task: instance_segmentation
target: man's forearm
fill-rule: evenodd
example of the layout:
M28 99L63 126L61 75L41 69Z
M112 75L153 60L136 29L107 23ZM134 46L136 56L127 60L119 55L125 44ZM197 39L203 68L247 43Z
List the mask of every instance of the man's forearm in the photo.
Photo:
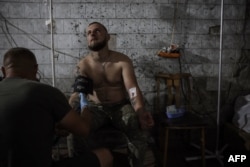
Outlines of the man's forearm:
M136 112L140 112L144 111L145 107L144 109L144 100L141 92L138 86L134 86L136 87L131 87L128 89L128 93L129 95L130 101L135 111Z

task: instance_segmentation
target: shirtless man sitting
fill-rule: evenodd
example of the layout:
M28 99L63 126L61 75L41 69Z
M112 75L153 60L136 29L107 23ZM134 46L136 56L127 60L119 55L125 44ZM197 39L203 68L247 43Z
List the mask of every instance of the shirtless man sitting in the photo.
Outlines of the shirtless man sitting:
M116 128L120 130L126 134L128 138L138 150L138 154L137 157L138 161L135 166L142 166L143 158L147 144L147 136L145 131L153 126L154 122L150 112L145 110L143 97L137 82L132 63L128 56L118 52L108 49L108 43L110 36L105 26L98 22L93 22L88 25L86 32L88 46L91 52L78 62L77 68L79 75L89 78L93 81L93 94L88 94L88 100L81 99L85 104L88 103L88 107L94 116L93 130L96 130L102 126L109 122ZM76 93L71 96L70 102L73 106L73 100L78 96ZM86 98L84 94L83 98Z

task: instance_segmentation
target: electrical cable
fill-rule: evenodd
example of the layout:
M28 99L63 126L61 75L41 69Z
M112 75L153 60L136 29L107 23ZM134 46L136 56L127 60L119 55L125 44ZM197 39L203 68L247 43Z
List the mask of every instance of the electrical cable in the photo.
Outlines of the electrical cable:
M23 33L24 33L25 36L35 43L45 48L50 49L52 48L48 46L43 43L37 38L33 36L34 35L28 33L22 29L21 29L10 22L3 16L1 12L0 13L0 21L3 21L5 25L6 24L7 24L12 27L18 30ZM79 59L79 57L74 56L70 54L57 50L54 51L57 52L59 54L60 54L76 59L80 60ZM3 27L2 28L3 30Z
M196 87L197 83L195 78L192 77L192 80L193 84L196 88L195 90L197 91L194 91L193 87L192 89L192 93L193 95L196 94L198 98L198 104L200 104L204 107L201 108L206 111L202 113L198 112L195 108L191 106L192 109L191 109L195 114L200 116L203 117L209 115L213 113L215 113L215 111L211 112L212 111L207 111L207 109L203 103L201 102L201 98L202 99L200 94L199 87ZM181 65L182 65L181 60L185 61L186 65L187 63L187 62L184 49L181 49L180 51L182 56L180 57L179 62L179 67L181 69L179 69L181 73L183 71ZM189 66L187 64L187 69L190 74L191 74L191 71Z
M173 44L174 38L175 28L176 24L176 20L178 5L178 0L176 0L176 6L174 10L174 17L173 21L172 28L171 40L170 45Z
M5 31L3 27L1 27L2 30L8 42L11 46L12 47L13 47L12 43L8 36L8 35Z
M53 17L53 4L52 0L50 0L50 25L51 41L51 60L52 76L52 86L55 87L55 59L54 61L55 57L54 54L55 56L54 40L54 33L53 26L54 28Z
M29 39L35 43L39 45L44 47L45 48L50 49L52 48L44 44L38 39L32 35L21 29L10 22L3 16L1 12L0 13L0 21L2 21L4 25L4 27L2 25L1 27L3 34L4 32L5 37L12 48L13 46L13 42L17 48L18 46L18 45L13 37L10 33L9 30L9 26L10 26L15 29L21 32ZM64 52L63 52L56 50L54 50L58 53L72 58L79 59L79 57L73 56ZM41 79L42 73L40 70L38 73L39 79ZM49 82L44 81L44 82L49 83ZM5 27L5 29L3 28Z
M11 34L10 35L9 29L6 23L5 25L5 27L8 34L11 38L15 45L16 46L18 46ZM4 21L6 22L6 20Z

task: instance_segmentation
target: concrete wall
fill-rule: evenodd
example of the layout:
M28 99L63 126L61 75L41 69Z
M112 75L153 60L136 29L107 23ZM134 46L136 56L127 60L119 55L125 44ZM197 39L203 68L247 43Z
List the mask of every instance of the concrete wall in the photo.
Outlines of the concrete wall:
M178 0L178 5L176 0L73 0L68 1L64 0L53 0L53 12L55 24L54 35L55 57L55 78L56 82L55 86L62 90L66 94L70 94L74 76L73 74L75 66L79 59L88 52L84 35L84 30L88 24L93 21L99 21L106 25L109 31L112 35L112 49L120 51L128 55L133 61L138 82L142 90L149 108L153 107L155 95L155 74L159 72L175 73L180 72L180 66L182 71L191 73L193 77L193 102L195 110L199 113L204 114L209 114L216 111L217 100L218 66L220 51L220 38L219 34L220 28L221 5L219 0ZM50 0L0 0L0 56L1 60L5 51L11 47L19 46L29 48L36 54L39 64L42 82L52 84L51 48L51 41L50 28L45 23L50 17ZM230 102L233 97L240 92L249 90L249 52L250 44L249 40L250 26L249 2L246 0L224 0L223 46L222 59L222 104ZM157 52L164 47L168 47L171 42L180 45L181 51L181 60L164 58L157 56ZM165 89L162 81L161 90ZM175 27L173 32L173 24L175 23ZM164 94L161 95L164 100Z

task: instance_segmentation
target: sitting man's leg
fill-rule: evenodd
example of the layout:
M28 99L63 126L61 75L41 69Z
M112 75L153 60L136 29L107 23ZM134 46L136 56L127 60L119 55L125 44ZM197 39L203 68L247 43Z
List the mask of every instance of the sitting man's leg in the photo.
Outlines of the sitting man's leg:
M134 167L139 167L143 166L144 159L145 153L148 147L147 140L148 136L147 133L140 128L140 123L139 123L137 115L133 108L130 104L126 104L115 111L112 111L112 122L116 128L119 128L128 138L128 143L129 149L135 157L133 164Z
M108 149L104 148L100 148L92 151L84 150L81 155L72 157L71 158L67 158L54 162L52 167L92 167L112 167L113 165L113 157L111 153Z
M98 158L100 163L100 167L109 167L113 166L113 157L111 153L108 149L104 148L99 148L101 149L96 149L92 151L95 153Z

